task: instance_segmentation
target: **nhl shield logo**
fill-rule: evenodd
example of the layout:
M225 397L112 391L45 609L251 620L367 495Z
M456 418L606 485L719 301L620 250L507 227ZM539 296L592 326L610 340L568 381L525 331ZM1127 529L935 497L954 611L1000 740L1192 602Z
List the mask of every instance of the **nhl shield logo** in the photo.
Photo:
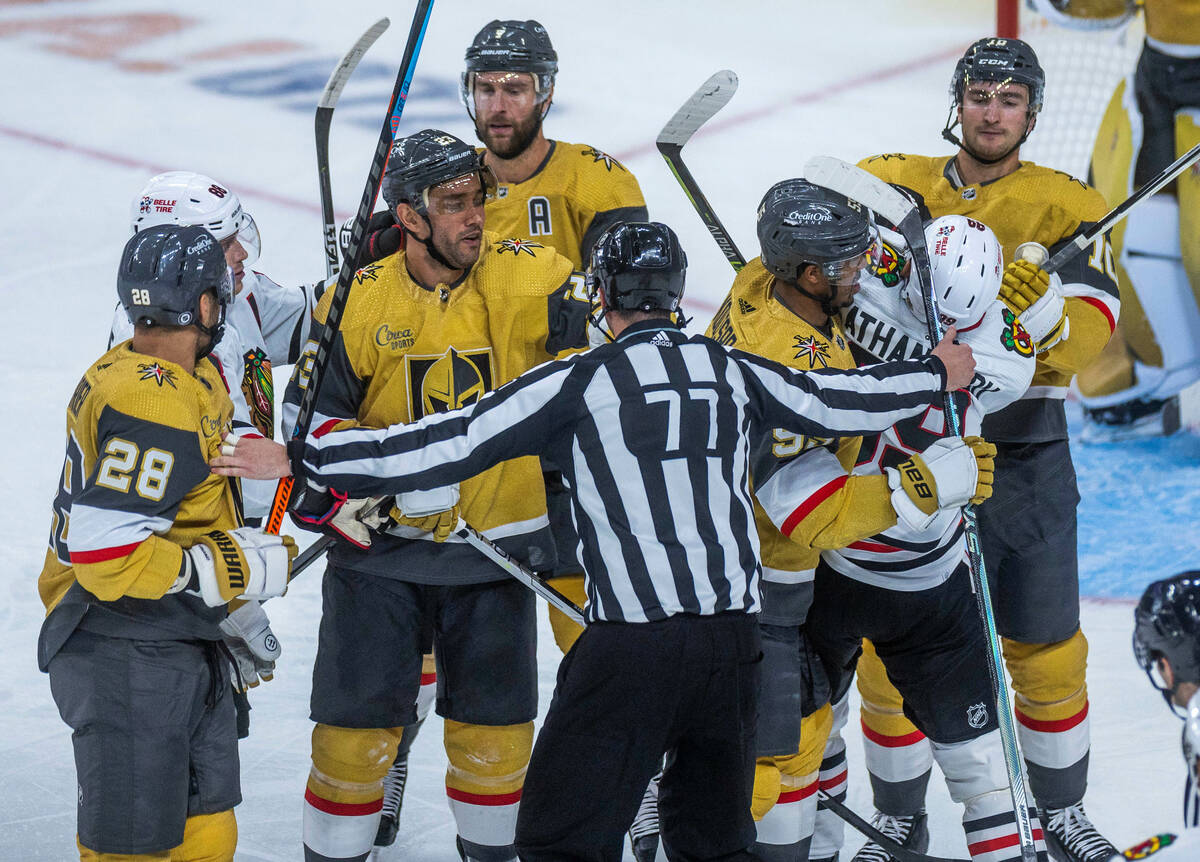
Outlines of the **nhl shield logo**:
M967 721L970 727L977 729L983 728L986 724L988 719L988 712L985 703L977 703L967 707Z

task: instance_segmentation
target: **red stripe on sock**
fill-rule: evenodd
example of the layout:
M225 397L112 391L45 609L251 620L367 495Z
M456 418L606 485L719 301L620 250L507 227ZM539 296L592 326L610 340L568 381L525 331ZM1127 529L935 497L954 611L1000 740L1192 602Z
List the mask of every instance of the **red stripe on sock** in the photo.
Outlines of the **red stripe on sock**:
M844 486L848 477L844 475L831 481L815 492L789 515L782 526L781 531L786 535L790 535L802 520L818 506Z
M1016 833L1010 834L968 845L969 855L974 858L980 855L1018 845L1021 841ZM1039 829L1032 830L1032 836L1035 842L1044 840L1043 831Z
M1065 732L1081 724L1088 714L1090 705L1086 701L1083 707L1077 714L1064 719L1050 721L1034 719L1023 713L1018 709L1014 710L1018 721L1023 725L1032 730L1047 733L1060 733Z
M845 782L847 779L848 771L844 768L839 774L827 779L821 779L819 783L820 788L824 790L838 785Z
M781 792L777 800L777 804L784 804L802 801L816 793L819 782L814 782L803 787Z
M459 802L484 806L500 806L514 804L520 801L522 793L521 789L505 794L475 794L446 786L446 793L449 798Z
M324 799L318 796L310 789L306 788L305 797L306 803L322 812L333 815L350 817L370 815L381 811L383 803L383 797L364 803L339 803Z
M431 673L421 673L419 682L420 686L435 684L437 679L436 671Z
M901 736L890 736L875 731L863 721L862 726L863 734L871 741L884 747L897 748L915 744L925 739L925 735L918 730Z

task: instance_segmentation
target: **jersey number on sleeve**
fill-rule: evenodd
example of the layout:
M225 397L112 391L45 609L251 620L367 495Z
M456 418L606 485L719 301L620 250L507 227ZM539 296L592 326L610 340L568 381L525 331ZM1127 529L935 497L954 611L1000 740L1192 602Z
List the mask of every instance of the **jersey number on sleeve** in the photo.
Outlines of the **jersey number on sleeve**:
M105 456L100 463L96 484L124 493L128 491L132 480L132 474L140 456L141 464L134 487L139 496L152 501L161 500L165 492L168 479L173 467L173 454L159 448L148 448L141 454L136 444L120 438L112 438L107 443L104 450Z
M70 508L76 491L81 488L83 481L83 456L73 434L69 434L59 489L52 506L52 520L49 544L61 565L71 565L67 539Z

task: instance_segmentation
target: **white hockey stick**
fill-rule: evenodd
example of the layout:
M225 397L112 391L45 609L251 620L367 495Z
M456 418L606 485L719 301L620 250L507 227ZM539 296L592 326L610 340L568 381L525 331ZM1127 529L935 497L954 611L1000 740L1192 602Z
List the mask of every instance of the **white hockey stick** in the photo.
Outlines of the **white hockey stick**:
M918 207L900 192L865 170L833 157L814 157L806 164L804 174L810 182L839 192L867 207L893 224L908 244L914 269L922 289L929 337L935 345L943 334L932 281L930 260ZM974 510L966 506L963 515L972 583L988 642L988 667L996 703L997 716L1020 843L1023 862L1036 862L1036 853L1024 776L1011 705ZM945 412L952 435L961 436L961 422L952 394L946 393Z
M328 279L339 270L337 231L334 222L334 211L329 171L328 142L333 113L341 93L353 72L366 52L390 25L389 19L385 17L377 21L360 36L352 47L342 58L331 74L319 99L315 115L315 135L319 185L322 209L324 246L326 257L326 273Z

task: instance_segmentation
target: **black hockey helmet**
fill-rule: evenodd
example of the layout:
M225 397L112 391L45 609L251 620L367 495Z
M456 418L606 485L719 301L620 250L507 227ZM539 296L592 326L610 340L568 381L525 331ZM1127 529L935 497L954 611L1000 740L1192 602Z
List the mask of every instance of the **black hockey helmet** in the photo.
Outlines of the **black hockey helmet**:
M1139 664L1170 704L1173 687L1168 688L1162 680L1156 677L1158 658L1166 658L1170 664L1175 683L1184 682L1200 683L1200 570L1192 570L1150 584L1145 590L1135 610L1135 626L1133 634L1133 650Z
M592 251L587 274L588 291L594 302L599 293L607 309L621 311L643 311L664 310L672 313L678 310L684 292L687 258L674 231L665 224L657 222L621 222L610 227L597 239Z
M1045 86L1045 74L1032 47L1020 39L1011 38L987 37L976 41L957 62L951 82L950 93L953 105L961 106L966 85L972 81L1010 82L1025 85L1028 89L1030 110L1036 112L1042 108Z
M461 77L460 96L470 112L474 75L479 72L496 71L526 72L533 75L539 103L547 98L553 86L558 67L556 53L545 28L535 20L493 20L483 27L475 36L465 54L466 70Z
M427 215L428 191L432 187L473 173L479 175L485 195L490 195L496 187L495 179L474 148L451 134L435 129L426 129L412 135L397 139L392 145L385 174L382 183L382 194L387 205L394 210L399 203L407 203L423 215Z
M117 277L117 289L120 301L134 324L180 326L193 325L212 337L210 348L219 340L223 332L226 308L235 298L232 281L220 243L204 227L195 226L157 225L140 231L127 241L122 254ZM220 307L220 320L213 328L202 325L199 307L200 296L210 290L214 291Z
M801 179L788 179L772 185L760 202L757 213L757 230L763 264L769 272L786 282L797 283L805 266L812 264L820 266L827 276L834 280L837 265L864 255L872 248L877 236L871 212L842 194Z

